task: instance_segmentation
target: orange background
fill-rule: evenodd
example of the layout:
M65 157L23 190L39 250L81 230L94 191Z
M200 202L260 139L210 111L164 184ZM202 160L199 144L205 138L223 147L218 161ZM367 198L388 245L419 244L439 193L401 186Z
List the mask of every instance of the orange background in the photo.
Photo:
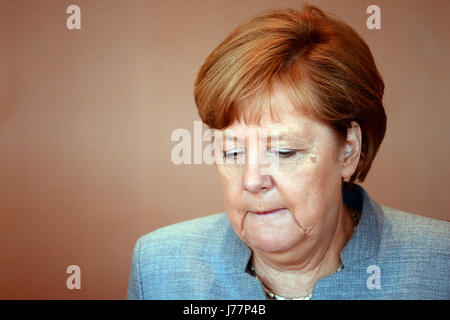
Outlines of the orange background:
M138 237L159 227L176 222L223 211L221 191L214 167L205 165L173 165L170 159L171 148L177 143L170 140L172 130L186 127L193 135L193 120L199 120L191 94L196 73L209 52L242 20L265 9L291 7L298 8L302 2L282 0L120 1L116 0L50 1L0 0L0 299L124 299L126 294L132 250ZM449 114L448 110L450 7L449 0L346 1L325 0L308 2L338 15L358 31L370 46L386 83L385 104L388 120L387 135L364 186L377 201L385 205L431 217L449 220ZM81 267L81 290L67 290L65 269L72 263ZM372 3L381 7L382 30L368 30L366 9ZM68 30L66 8L73 3L81 7L81 30Z

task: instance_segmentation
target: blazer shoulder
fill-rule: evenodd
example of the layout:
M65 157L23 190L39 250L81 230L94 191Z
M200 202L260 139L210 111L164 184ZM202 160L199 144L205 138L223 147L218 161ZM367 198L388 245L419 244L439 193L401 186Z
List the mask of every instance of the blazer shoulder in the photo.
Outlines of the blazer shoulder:
M214 283L217 271L217 267L223 265L222 255L229 242L229 228L231 227L225 214L220 213L174 224L158 229L140 237L137 242L134 250L128 292L128 299L196 299L205 298L208 291Z
M203 252L207 252L214 249L224 241L229 223L225 213L224 212L181 222L157 229L140 237L137 242L141 255L146 256L150 255L154 257L172 255L177 254L183 256L202 255Z
M406 267L413 268L424 271L428 270L436 274L444 267L450 269L450 223L445 221L422 216L387 207L383 207L383 228L379 252L380 258L390 260L392 264L394 260ZM435 266L439 266L437 270Z
M182 240L185 238L203 236L209 237L214 234L221 231L223 228L224 224L227 220L225 212L210 215L189 220L180 222L174 224L159 228L140 237L142 242L145 243L148 241L154 241L158 239L178 239Z
M450 281L448 277L448 270L450 266L450 223L386 207L383 207L383 225L379 253L379 261L384 267L382 268L385 292L391 293L385 297L397 299L401 297L408 299L448 299L450 295Z
M443 247L448 248L450 236L450 223L445 221L422 216L384 206L382 207L384 218L384 236L403 243L405 244L418 245L419 243L419 248L425 246L431 248L436 247L434 248Z

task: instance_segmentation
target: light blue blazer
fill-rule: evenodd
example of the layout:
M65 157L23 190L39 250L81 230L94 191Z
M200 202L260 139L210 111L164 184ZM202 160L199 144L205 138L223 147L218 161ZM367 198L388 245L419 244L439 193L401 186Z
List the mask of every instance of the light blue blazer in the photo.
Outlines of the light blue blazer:
M342 251L341 256L344 268L339 272L319 280L314 287L312 299L450 299L450 223L407 213L379 205L370 198L362 187L354 185L344 192L344 203L361 211L361 217L353 235ZM266 298L260 281L246 272L251 253L247 245L237 237L225 214L221 213L180 223L159 229L140 238L137 242L133 254L127 299L242 299L249 300Z

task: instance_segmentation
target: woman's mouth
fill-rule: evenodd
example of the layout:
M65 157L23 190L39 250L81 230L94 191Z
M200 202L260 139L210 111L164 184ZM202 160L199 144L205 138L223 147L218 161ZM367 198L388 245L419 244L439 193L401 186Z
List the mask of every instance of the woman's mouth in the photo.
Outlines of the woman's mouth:
M268 211L251 211L251 213L259 215L265 215L277 213L281 211L285 210L285 208L281 208L277 209Z

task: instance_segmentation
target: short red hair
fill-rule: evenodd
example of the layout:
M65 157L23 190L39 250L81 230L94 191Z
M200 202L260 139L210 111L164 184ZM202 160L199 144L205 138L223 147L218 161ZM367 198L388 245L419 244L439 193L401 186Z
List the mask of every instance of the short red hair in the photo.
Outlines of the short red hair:
M202 121L211 128L224 129L241 117L251 114L253 119L261 114L257 106L247 107L245 101L270 96L275 81L281 82L287 90L294 106L333 128L340 137L345 137L351 121L358 121L362 131L362 145L360 162L349 183L364 180L382 141L386 130L386 117L382 101L384 85L368 46L353 29L343 22L329 16L316 7L306 5L299 11L291 9L270 11L245 21L236 28L208 57L199 71L194 90L195 101Z

